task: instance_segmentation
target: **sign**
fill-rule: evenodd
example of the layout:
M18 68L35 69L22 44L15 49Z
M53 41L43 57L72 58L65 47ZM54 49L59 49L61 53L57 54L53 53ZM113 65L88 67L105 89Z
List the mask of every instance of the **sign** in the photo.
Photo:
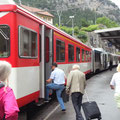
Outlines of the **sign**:
M108 44L108 47L112 47L112 43L110 41Z

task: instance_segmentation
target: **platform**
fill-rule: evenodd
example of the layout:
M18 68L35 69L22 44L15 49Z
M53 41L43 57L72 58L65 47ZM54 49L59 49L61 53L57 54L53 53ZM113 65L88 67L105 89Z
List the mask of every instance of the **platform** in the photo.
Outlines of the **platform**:
M113 74L114 73L116 72L114 68L112 71L105 71L96 75L92 77L88 80L87 81L87 85L86 90L89 96L90 100L93 100L97 102L101 112L102 116L102 120L120 120L120 110L118 109L114 100L114 91L110 89L109 84ZM71 99L69 102L65 104L67 111L66 109L66 113L62 112L59 106L58 106L52 111L50 112L52 113L48 114L44 120L75 120L75 114L72 104ZM84 94L83 102L86 101L86 97ZM84 117L83 110L82 112L82 113Z

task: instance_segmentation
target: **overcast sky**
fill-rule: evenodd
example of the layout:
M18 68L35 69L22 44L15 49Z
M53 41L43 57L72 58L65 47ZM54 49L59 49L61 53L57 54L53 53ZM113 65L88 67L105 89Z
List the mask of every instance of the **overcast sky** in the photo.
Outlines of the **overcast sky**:
M120 7L120 0L110 0L113 2L117 5L118 5L119 9Z

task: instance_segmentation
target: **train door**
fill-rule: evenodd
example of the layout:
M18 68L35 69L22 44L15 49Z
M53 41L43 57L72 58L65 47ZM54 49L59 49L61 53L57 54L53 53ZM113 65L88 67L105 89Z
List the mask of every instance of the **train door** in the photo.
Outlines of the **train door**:
M45 98L45 94L46 90L45 87L47 83L46 84L46 80L49 78L51 71L51 66L53 59L52 53L54 52L52 52L53 48L52 50L53 46L53 30L46 27L47 26L42 25L41 27L40 25L40 38L41 38L40 42L41 40L40 44L41 48L40 46L40 55L41 53L40 57L41 56L40 60L41 58L40 63L40 98Z

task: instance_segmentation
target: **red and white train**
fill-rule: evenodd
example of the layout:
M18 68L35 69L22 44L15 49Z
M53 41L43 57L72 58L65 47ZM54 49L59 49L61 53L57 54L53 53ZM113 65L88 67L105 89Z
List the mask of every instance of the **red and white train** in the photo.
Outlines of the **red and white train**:
M45 98L45 91L46 79L48 79L50 75L52 62L54 62L58 63L58 67L64 70L67 76L70 70L72 65L76 63L80 65L82 71L86 74L88 74L95 71L94 69L93 71L93 65L92 61L96 62L90 58L95 55L90 47L87 46L82 43L71 36L62 31L50 24L42 20L33 14L28 11L17 5L11 0L0 0L0 60L5 60L11 63L12 65L12 73L10 77L10 81L9 84L12 88L14 91L19 107L21 107L33 101L37 102L39 98Z

